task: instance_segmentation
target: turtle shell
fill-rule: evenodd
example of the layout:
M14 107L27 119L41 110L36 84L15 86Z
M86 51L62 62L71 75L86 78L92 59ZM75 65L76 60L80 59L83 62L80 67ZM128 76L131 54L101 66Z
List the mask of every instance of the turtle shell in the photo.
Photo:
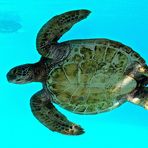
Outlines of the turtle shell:
M66 42L71 45L71 51L69 55L60 65L56 65L49 74L49 76L46 85L48 89L53 95L53 101L61 106L66 109L76 113L85 114L90 114L102 112L112 109L116 107L120 104L119 102L125 95L129 93L136 88L137 83L135 79L125 74L128 67L136 62L139 63L144 63L144 60L140 56L140 55L135 52L130 48L118 42L113 41L105 39L96 39L92 40L78 40Z

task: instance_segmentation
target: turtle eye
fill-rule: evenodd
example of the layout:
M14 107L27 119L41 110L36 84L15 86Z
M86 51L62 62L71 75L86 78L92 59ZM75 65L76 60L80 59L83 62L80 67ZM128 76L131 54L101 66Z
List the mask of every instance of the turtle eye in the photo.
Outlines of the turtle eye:
M17 72L17 70L15 68L13 71L13 74L16 74Z

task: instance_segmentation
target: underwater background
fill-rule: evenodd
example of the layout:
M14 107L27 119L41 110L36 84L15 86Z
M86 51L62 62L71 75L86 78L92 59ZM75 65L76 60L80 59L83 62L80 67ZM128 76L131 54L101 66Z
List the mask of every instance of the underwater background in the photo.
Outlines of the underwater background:
M58 109L72 121L82 126L85 130L85 134L78 136L66 136L49 130L37 121L35 117L32 115L29 104L31 96L43 87L39 83L34 83L21 85L9 84L6 79L6 74L12 67L27 63L33 63L38 61L41 58L36 49L36 36L42 25L52 17L70 10L81 9L90 9L92 12L87 19L77 24L59 40L62 41L73 39L94 38L107 38L121 42L131 47L143 57L148 64L148 0L66 0L0 0L0 148L50 148L54 147L67 148L79 148L83 147L88 148L92 147L99 148L106 148L110 147L127 148L148 148L148 112L142 108L127 102L113 111L96 115L80 115L74 114L56 106Z

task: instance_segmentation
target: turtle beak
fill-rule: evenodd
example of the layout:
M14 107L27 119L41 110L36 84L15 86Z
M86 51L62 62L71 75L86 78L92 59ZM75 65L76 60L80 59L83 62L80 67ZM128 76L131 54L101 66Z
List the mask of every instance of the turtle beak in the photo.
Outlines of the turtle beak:
M14 81L16 77L14 77L16 76L12 74L10 70L9 72L8 72L6 77L7 77L8 82L13 82L13 79Z

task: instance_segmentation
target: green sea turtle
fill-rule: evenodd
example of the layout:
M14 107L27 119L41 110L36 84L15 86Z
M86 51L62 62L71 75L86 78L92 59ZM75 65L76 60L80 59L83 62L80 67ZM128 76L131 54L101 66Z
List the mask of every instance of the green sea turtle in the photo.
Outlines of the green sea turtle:
M37 50L42 56L39 62L32 64L27 64L15 67L8 72L7 77L8 81L10 82L19 84L31 82L41 82L44 88L32 96L30 103L32 112L37 119L48 128L53 131L56 131L63 134L72 135L81 135L85 131L78 125L71 122L53 106L53 102L68 110L80 114L95 114L112 110L118 107L122 104L128 101L148 109L148 87L146 87L148 83L148 68L143 58L129 47L118 42L107 39L90 39L72 40L59 43L57 42L62 35L69 30L76 23L87 17L91 12L87 10L77 10L73 11L70 11L54 17L50 20L42 27L37 36Z

